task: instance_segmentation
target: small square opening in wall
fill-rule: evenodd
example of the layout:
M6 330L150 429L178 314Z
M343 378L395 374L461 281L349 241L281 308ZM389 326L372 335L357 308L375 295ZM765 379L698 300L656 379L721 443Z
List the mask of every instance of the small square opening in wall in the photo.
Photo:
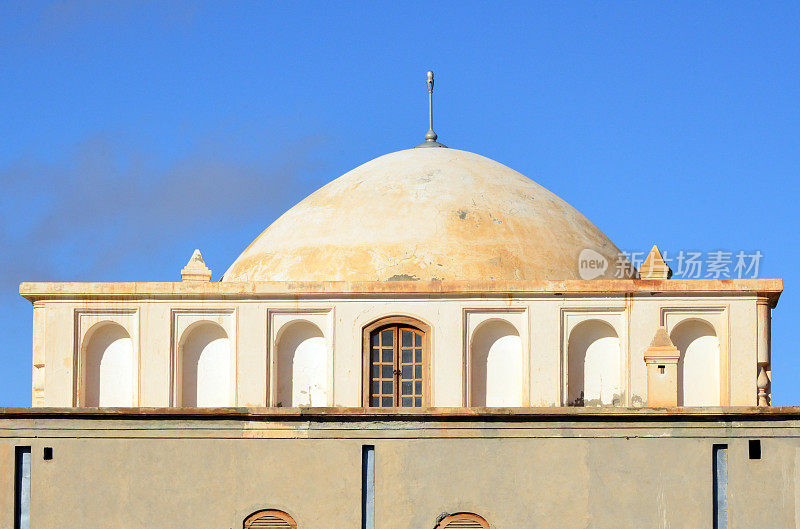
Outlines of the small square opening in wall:
M48 461L53 459L53 448L51 447L44 447L43 452L43 459Z
M664 373L665 375L665 365L658 365L658 373L663 375Z
M753 460L754 459L761 459L761 441L757 439L752 439L748 441L748 445L749 459Z

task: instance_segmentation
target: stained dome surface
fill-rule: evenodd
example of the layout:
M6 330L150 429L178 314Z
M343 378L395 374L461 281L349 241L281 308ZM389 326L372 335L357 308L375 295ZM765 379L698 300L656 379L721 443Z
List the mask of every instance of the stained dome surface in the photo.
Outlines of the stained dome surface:
M595 251L609 261L602 278L613 279L618 248L581 213L553 193L503 164L470 152L445 148L416 148L383 155L356 168L324 186L291 208L261 233L224 274L223 281L372 281L427 280L477 281L496 280L556 280L579 279L578 257L585 248Z

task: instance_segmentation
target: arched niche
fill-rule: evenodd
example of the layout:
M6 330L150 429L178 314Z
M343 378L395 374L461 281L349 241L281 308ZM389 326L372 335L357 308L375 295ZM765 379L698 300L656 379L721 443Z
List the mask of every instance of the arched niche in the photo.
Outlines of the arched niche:
M521 338L516 328L506 320L492 319L482 323L475 329L471 340L470 355L470 406L511 407L522 406L524 397L523 378L523 351Z
M277 339L276 386L276 405L298 407L315 406L326 406L328 402L328 370L327 347L324 335L318 326L308 321L301 320L288 323L279 331Z
M93 407L129 407L134 405L134 357L132 340L129 334L121 325L111 322L101 322L89 329L84 339L83 356L84 354L83 373L84 386L83 391L83 405Z
M208 321L200 321L187 328L180 343L179 354L180 365L179 398L179 405L185 407L222 407L232 405L231 390L232 367L230 342L226 332L219 324Z
M607 406L620 404L620 363L621 351L619 338L614 328L608 322L593 319L581 322L572 329L568 343L568 361L567 404L575 406Z
M720 355L719 340L713 326L705 320L692 318L681 322L671 331L671 341L681 351L678 363L677 400L678 406L720 406Z

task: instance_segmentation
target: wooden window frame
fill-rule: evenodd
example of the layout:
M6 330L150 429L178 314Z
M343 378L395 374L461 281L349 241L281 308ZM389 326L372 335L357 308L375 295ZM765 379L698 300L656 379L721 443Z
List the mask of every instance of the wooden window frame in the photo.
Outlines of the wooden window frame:
M470 513L458 513L444 517L437 525L435 529L447 529L453 522L473 522L479 525L483 529L490 529L488 522L482 517L478 515Z
M248 529L252 526L248 525L260 517L268 515L279 519L287 523L291 529L297 529L297 524L293 518L287 513L283 511L272 509L265 509L254 512L246 517L243 522L243 528Z
M423 333L422 343L423 355L422 361L423 369L423 384L422 407L430 407L431 390L431 371L430 367L431 351L431 327L422 321L412 317L399 315L380 318L363 327L362 334L362 406L368 408L387 408L383 406L370 406L371 361L370 357L371 345L370 339L373 331L381 327L391 325L406 325L417 329Z

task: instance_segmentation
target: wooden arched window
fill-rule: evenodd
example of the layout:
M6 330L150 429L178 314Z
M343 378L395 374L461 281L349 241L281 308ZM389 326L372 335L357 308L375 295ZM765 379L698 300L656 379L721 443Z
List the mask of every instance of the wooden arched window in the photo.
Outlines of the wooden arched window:
M457 514L450 515L441 520L435 529L489 529L489 524L485 519L477 515L469 513L459 513Z
M243 529L296 529L297 525L293 518L285 512L277 510L261 510L250 515L244 520Z
M364 407L421 407L429 405L429 327L423 323L410 317L398 316L379 320L364 328L363 337L363 369L364 373L363 402Z

